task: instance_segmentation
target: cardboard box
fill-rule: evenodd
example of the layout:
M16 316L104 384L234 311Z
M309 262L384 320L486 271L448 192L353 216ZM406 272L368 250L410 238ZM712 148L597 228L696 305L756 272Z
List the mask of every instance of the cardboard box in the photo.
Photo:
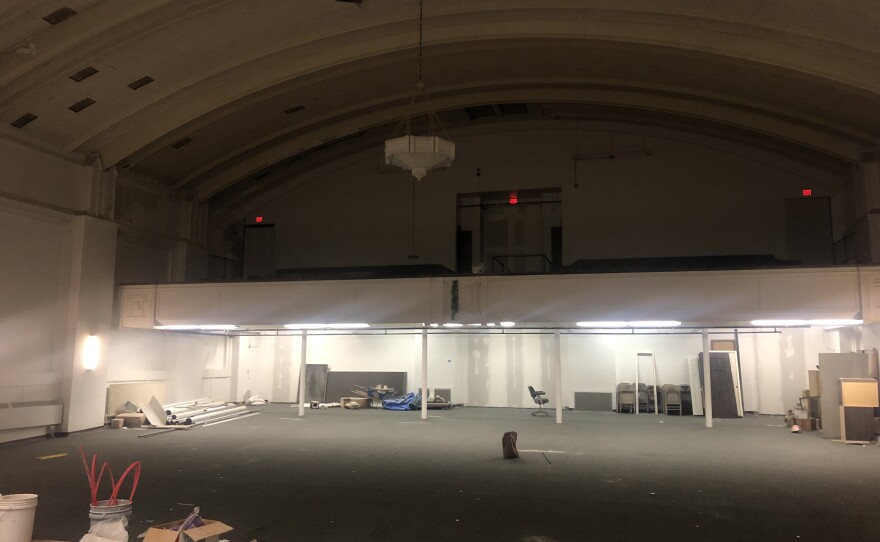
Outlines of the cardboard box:
M370 399L366 398L358 397L342 397L339 401L344 407L347 403L351 402L355 402L359 404L360 409L366 408L370 406Z
M180 533L171 529L181 524L185 519L150 527L147 531L143 542L220 542L220 535L233 530L233 528L215 520L204 519L205 526L188 529ZM178 540L178 534L180 534L180 539Z
M795 423L799 426L801 431L811 431L816 430L816 420L814 419L801 418L797 418Z
M819 385L819 370L808 370L809 386L809 395L815 397L821 396L821 393Z
M122 419L125 427L132 427L137 428L142 427L144 422L146 418L143 413L124 413L116 416L116 419Z

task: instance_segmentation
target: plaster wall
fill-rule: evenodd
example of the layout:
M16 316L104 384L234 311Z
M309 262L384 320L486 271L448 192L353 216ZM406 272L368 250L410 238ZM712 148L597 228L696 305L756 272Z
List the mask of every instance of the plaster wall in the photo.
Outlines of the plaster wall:
M9 196L32 203L70 211L82 211L89 208L91 194L93 170L91 166L83 165L82 157L70 156L66 158L40 151L7 139L0 137L0 196Z
M379 158L366 153L358 162L297 186L251 212L261 214L266 222L276 224L276 267L281 268L414 264L409 254L419 254L418 263L455 267L456 194L463 193L562 187L563 264L589 259L746 254L766 254L787 259L784 199L800 196L805 173L754 158L714 142L715 146L664 138L615 135L615 159L600 158L607 146L608 132L584 132L579 153L592 158L574 162L574 131L527 130L511 133L457 135L457 157L453 168L431 172L422 182L413 183L407 173L393 168L376 168ZM415 247L412 243L412 190L415 194ZM650 157L638 152L644 147L650 148ZM828 195L818 186L813 195Z
M116 330L108 337L107 362L109 366L108 383L137 382L161 382L165 384L165 402L173 402L202 397L210 397L216 400L231 400L231 375L226 353L227 342L231 345L233 339L217 336L157 332L146 330Z

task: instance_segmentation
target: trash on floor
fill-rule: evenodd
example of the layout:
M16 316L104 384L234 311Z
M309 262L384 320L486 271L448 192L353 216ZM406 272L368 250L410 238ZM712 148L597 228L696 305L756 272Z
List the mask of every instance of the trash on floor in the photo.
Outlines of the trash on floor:
M502 442L503 455L505 459L510 459L518 457L518 452L516 446L517 436L517 432L513 431L503 433Z
M150 527L144 535L143 542L220 542L220 535L233 530L233 528L217 520L205 519L201 517L199 507L195 507L192 513L183 519Z

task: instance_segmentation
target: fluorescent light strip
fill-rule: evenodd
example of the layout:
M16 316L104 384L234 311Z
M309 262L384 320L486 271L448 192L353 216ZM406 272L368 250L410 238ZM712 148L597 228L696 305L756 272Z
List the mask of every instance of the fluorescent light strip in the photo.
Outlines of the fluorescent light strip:
M751 325L761 327L792 327L815 326L842 326L859 325L863 324L863 320L857 319L816 319L812 320L794 319L770 319L768 320L755 320L751 321Z
M681 321L663 320L657 320L655 321L585 321L576 323L577 327L592 328L609 328L613 329L628 328L661 328L676 327L681 325Z
M283 327L290 329L306 330L313 329L359 329L368 328L371 326L366 323L337 323L333 324L317 323L307 323L305 324L287 324Z
M516 325L516 323L511 321L503 321L499 324L503 327L512 327Z
M154 329L174 331L198 330L211 331L217 331L238 329L237 325L219 324L210 324L208 325L172 325L154 326Z
M443 327L450 328L454 328L463 327L463 324L459 323L445 323L444 322Z

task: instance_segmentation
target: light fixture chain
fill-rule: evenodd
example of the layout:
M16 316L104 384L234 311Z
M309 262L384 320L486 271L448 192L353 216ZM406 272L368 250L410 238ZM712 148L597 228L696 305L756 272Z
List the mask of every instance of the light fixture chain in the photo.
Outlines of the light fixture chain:
M422 71L423 29L423 0L420 0L419 3L420 8L419 19L419 41L418 74L418 78L420 86L422 85Z

